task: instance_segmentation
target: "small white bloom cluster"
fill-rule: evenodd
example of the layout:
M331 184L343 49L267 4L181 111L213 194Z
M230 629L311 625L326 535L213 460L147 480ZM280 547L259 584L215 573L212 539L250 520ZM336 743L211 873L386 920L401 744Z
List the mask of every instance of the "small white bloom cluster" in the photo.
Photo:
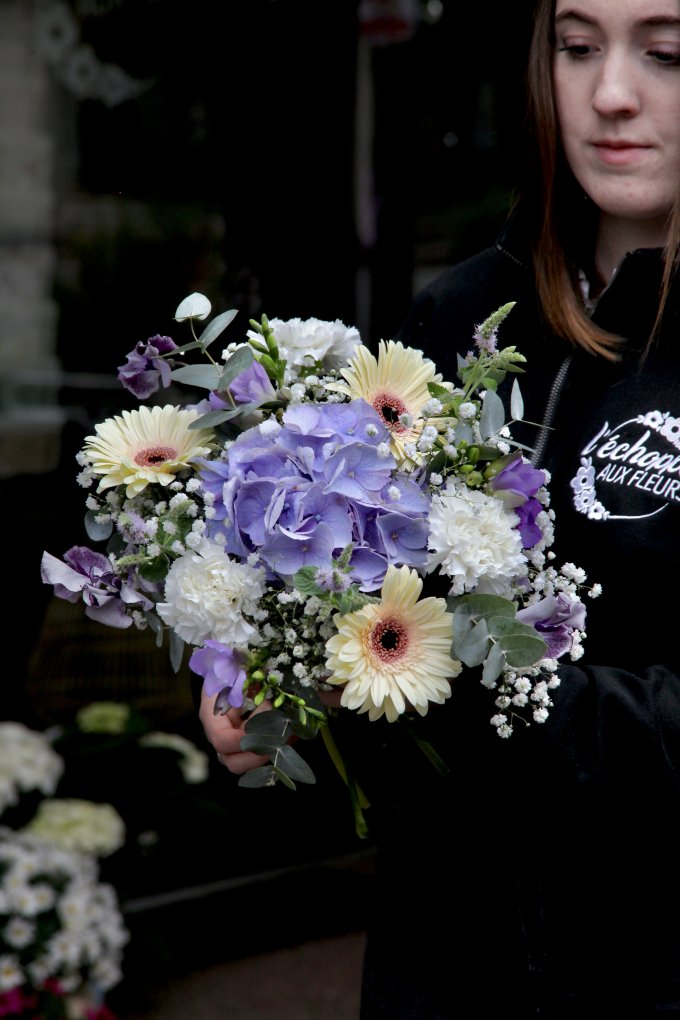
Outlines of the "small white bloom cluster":
M109 856L124 845L126 834L125 824L116 810L109 804L92 802L75 798L47 798L40 802L35 815L23 830L40 840L57 846L65 850L100 857Z
M120 981L123 949L129 938L114 890L110 885L100 882L96 862L90 857L65 851L24 834L0 828L0 992L25 984L38 987L51 977L57 979L65 991L75 993L93 985L105 993Z
M47 737L43 734L32 730L19 722L2 722L0 726L0 816L8 807L16 804L21 793L37 790L48 796L54 792L64 769L63 759L55 752Z
M293 675L301 686L317 688L327 674L325 646L326 640L336 632L331 619L332 609L326 602L314 595L304 595L296 590L288 591L277 591L270 588L268 592L268 600L275 605L275 611L271 613L262 630L269 654L264 663L269 676L275 684L278 678L288 673Z

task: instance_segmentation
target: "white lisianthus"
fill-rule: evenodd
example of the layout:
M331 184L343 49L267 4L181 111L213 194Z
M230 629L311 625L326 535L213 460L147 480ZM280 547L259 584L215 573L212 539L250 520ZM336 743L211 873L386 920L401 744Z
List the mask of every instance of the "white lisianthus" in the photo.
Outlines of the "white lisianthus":
M31 730L21 723L13 722L0 723L0 815L9 806L17 803L20 793L37 789L47 796L53 793L64 769L63 759L54 751L48 739L41 733Z
M445 490L433 495L429 523L430 527L428 569L430 573L439 565L440 572L452 578L451 594L457 595L472 591L481 585L485 591L503 591L516 576L526 573L527 564L523 554L521 536L516 527L516 516L504 508L502 501L476 490L459 492L454 479L449 479Z
M163 620L187 643L201 646L208 638L232 647L244 646L257 640L258 632L244 617L244 613L251 614L257 610L259 598L265 593L264 571L231 559L221 546L204 538L196 549L189 550L172 564L165 581L165 602L158 604L157 609Z
M350 359L361 342L358 330L354 327L347 327L339 318L332 322L311 318L305 320L294 318L286 321L274 318L269 320L269 325L273 331L280 355L290 365L300 365L308 363L304 359L311 359L322 364L326 368L340 368ZM248 336L252 339L258 339L259 335L253 331L248 331Z

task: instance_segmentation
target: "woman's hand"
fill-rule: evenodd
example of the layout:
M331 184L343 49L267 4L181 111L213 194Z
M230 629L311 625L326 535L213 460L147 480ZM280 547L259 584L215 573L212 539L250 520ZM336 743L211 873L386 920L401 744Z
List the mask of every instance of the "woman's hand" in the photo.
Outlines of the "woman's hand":
M209 697L202 690L199 718L203 726L207 739L217 752L218 760L234 774L241 775L268 762L268 757L245 751L241 751L240 744L245 732L245 723L240 709L232 708L225 714L214 714L214 706L217 695ZM265 711L271 708L270 701L264 701L254 712Z

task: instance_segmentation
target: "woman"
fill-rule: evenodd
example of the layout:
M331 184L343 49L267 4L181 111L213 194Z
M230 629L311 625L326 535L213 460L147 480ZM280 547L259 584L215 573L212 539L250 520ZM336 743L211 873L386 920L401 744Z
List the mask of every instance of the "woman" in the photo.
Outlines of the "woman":
M680 902L676 864L680 816L680 659L677 646L680 470L680 320L678 307L680 231L680 0L538 0L529 68L530 121L535 152L534 172L496 246L453 268L418 296L400 335L407 344L424 348L447 378L455 377L455 352L469 349L475 325L506 301L518 302L502 328L502 342L517 345L529 362L522 386L527 422L520 437L535 447L534 461L551 470L559 559L574 559L606 592L589 606L587 653L578 665L563 666L549 721L500 741L488 723L488 693L477 684L456 682L446 707L429 712L424 730L446 757L450 772L442 778L389 744L369 763L379 848L376 896L366 955L361 1017L431 1020L496 1017L502 1011L524 1018L680 1016ZM238 719L213 719L207 702L201 712L209 737L232 771L243 771L255 762L238 751Z

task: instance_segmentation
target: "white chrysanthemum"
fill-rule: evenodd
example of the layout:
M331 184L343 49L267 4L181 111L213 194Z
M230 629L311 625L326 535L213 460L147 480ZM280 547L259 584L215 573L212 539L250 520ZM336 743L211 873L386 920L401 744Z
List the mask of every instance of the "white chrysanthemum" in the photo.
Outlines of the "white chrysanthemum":
M390 565L386 573L379 603L369 603L358 611L333 617L338 632L326 642L329 683L343 686L341 702L344 707L367 713L372 721L384 714L391 723L410 707L425 715L431 702L441 704L450 694L450 679L460 674L461 663L450 658L452 638L452 615L446 612L445 599L429 597L418 601L423 585L422 579L405 565L400 568Z
M122 415L107 419L95 428L97 435L86 437L83 454L91 464L94 473L102 476L97 491L120 485L127 485L126 495L129 499L144 490L150 482L166 486L174 482L176 473L189 466L191 459L209 454L214 434L211 429L189 429L190 424L201 416L197 411L180 409L172 405L143 407L133 411L123 411Z
M64 769L63 759L55 752L47 738L41 733L33 731L20 723L12 722L0 723L0 814L10 805L16 803L20 793L32 790L39 790L47 796L53 793Z
M422 410L430 399L428 384L439 380L434 364L418 350L404 347L400 341L380 341L378 359L365 347L359 347L351 363L340 371L346 382L328 384L327 388L341 392L353 398L362 398L374 407L390 432L392 451L401 467L414 458L405 452L408 446L411 454L423 428Z
M482 583L486 591L503 592L514 578L526 572L527 563L522 551L521 535L516 527L517 519L515 513L506 510L501 500L475 490L459 491L455 479L449 479L445 490L433 495L429 519L429 549L428 568L431 572L437 567L452 579L451 593L457 595L472 591Z
M65 850L102 857L110 855L124 845L126 833L124 822L118 813L110 804L65 798L61 799L46 799L41 802L35 815L23 831L37 839L57 846Z
M294 318L286 321L274 318L268 321L273 331L280 355L291 365L303 365L307 357L319 362L327 369L338 368L345 364L361 343L359 332L355 327L347 327L341 320L325 321L313 317L305 320ZM261 339L255 331L248 331L248 336L253 339Z
M244 619L244 613L254 613L258 601L265 591L263 570L232 560L220 545L204 538L196 549L188 551L172 563L165 582L165 602L158 605L157 609L163 620L188 644L201 645L210 638L231 647L244 646L258 638L256 629Z

